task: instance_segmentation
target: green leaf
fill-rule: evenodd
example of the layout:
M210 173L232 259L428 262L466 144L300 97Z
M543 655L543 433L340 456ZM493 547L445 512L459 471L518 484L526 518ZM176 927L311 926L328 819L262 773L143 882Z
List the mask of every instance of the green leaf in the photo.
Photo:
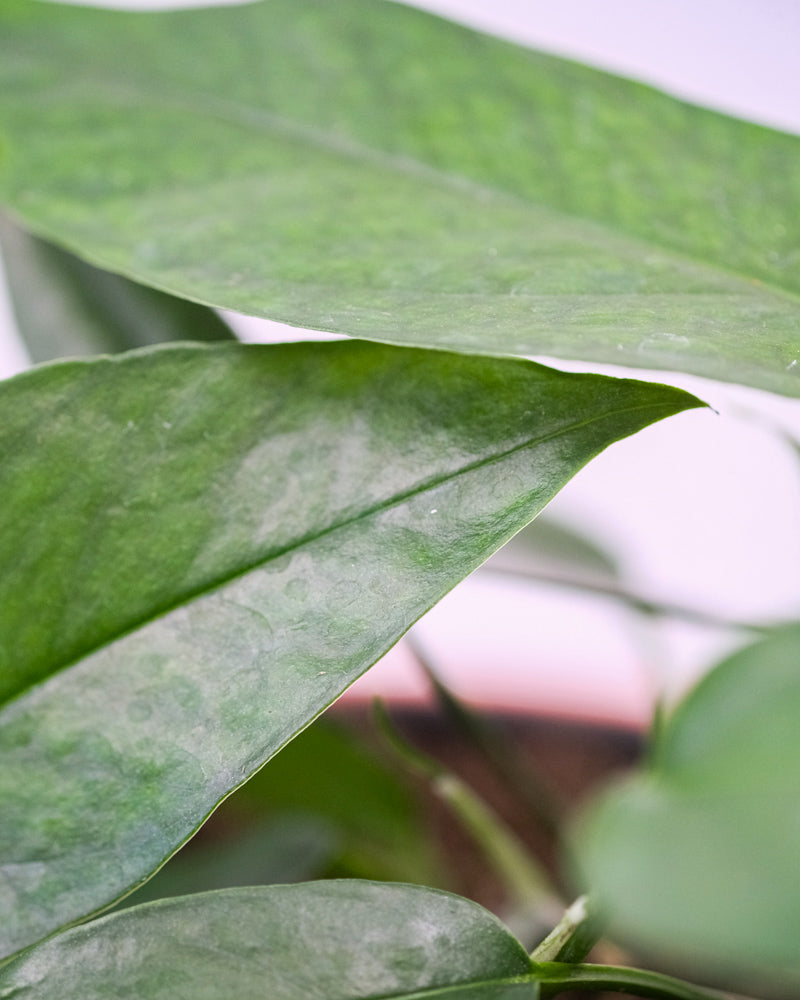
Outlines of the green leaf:
M379 340L472 352L540 354L681 370L800 395L800 255L793 221L800 216L800 139L692 107L636 84L489 38L397 4L362 0L276 0L214 10L126 13L5 0L0 11L0 197L27 226L111 270L203 302L292 323Z
M0 997L23 995L29 1000L111 1000L136 996L138 1000L265 1000L364 1000L375 997L410 998L425 990L460 1000L536 1000L539 991L534 981L519 986L490 982L530 974L532 966L523 948L491 914L469 901L436 890L361 881L342 881L221 891L136 907L57 936L0 970ZM452 993L446 988L458 985L470 988Z
M89 265L73 255L31 235L0 215L0 241L12 304L20 333L32 360L36 363L63 357L122 351L166 341L215 341L233 339L230 329L211 309L168 295Z
M797 876L800 847L800 726L800 625L777 632L726 660L704 679L666 723L649 770L612 791L586 817L579 832L578 856L589 880L612 915L618 933L633 944L684 966L701 963L746 993L757 984L794 982L793 996L800 984L800 898Z
M2 955L114 901L144 880L192 834L204 816L342 692L448 590L539 511L578 469L612 441L699 402L680 390L624 380L564 374L522 361L485 359L345 341L328 344L169 346L113 357L45 365L0 384L0 639L0 700L11 699L0 715L0 911L12 915L2 924Z

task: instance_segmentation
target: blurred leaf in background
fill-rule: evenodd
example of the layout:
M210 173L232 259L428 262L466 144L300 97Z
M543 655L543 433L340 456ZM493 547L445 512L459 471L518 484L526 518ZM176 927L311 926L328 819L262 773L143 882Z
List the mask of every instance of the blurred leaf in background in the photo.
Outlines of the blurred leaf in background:
M236 807L256 815L274 810L312 812L338 830L340 847L329 870L337 876L403 881L441 886L448 882L430 842L430 831L420 815L420 803L414 799L411 783L401 775L399 768L384 762L377 751L374 737L367 743L359 739L352 727L345 728L333 719L317 720L236 793Z
M612 789L582 820L576 838L577 857L587 880L612 915L612 931L636 948L694 973L700 968L747 993L776 985L795 997L800 986L800 869L798 863L800 828L800 624L779 629L728 658L709 673L663 723L647 770Z
M70 253L27 232L0 214L0 248L18 330L33 364L60 358L119 352L162 342L177 341L213 341L234 339L230 328L212 309L162 292L93 266Z
M519 532L484 564L483 569L529 577L533 579L562 580L580 586L584 584L613 586L619 579L619 569L616 559L598 540L589 538L585 533L565 525L545 514L536 519Z

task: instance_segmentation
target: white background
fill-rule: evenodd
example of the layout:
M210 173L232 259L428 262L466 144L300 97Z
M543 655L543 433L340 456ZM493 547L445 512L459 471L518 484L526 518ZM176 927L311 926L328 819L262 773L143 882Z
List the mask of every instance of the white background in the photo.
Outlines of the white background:
M682 414L616 445L585 469L554 501L549 512L567 524L595 531L621 560L626 583L651 597L674 601L745 620L800 616L800 458L770 429L777 424L800 440L800 403L749 390L660 373L657 377L688 387L718 410ZM730 635L677 622L647 626L612 602L481 578L480 573L463 584L416 627L419 638L455 690L494 705L644 724L658 693L673 694L739 639ZM795 0L561 0L556 4L534 0L426 0L418 5L491 32L651 83L681 97L800 134L800 4ZM380 689L405 698L424 697L424 687L402 646L358 683L350 697ZM27 364L0 287L0 375L11 375ZM249 339L298 334L247 322L243 327ZM164 4L146 1L118 6L155 7Z

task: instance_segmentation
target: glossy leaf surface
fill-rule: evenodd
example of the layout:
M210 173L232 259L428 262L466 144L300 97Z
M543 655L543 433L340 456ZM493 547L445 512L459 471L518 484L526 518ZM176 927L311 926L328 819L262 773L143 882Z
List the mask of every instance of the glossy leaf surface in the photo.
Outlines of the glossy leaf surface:
M0 678L6 707L0 714L0 911L7 914L0 953L7 953L115 900L147 877L186 840L209 812L384 653L420 615L541 509L576 470L613 440L698 402L679 390L624 380L562 374L524 361L500 361L344 341L264 347L231 345L156 348L117 357L45 365L0 384L0 581Z
M531 973L531 964L523 948L490 913L464 899L434 890L378 883L344 881L221 891L134 908L62 934L0 970L0 996L23 995L30 1000L58 997L67 1000L113 1000L135 996L140 1000L362 1000L375 997L407 998L440 993L461 1000L537 1000L536 983L521 984L519 990L495 981ZM446 989L463 984L464 992Z
M0 216L0 241L12 304L19 332L33 362L38 363L58 358L117 352L169 341L216 341L233 339L229 327L209 308L171 296L94 267L71 254L24 231Z
M685 966L699 962L748 993L760 983L794 983L789 995L796 995L800 977L800 897L797 860L800 855L800 674L800 626L782 630L730 658L704 679L668 721L650 771L613 791L586 819L577 846L590 882L610 909L618 931L635 944Z
M368 0L280 0L212 10L133 14L6 0L0 10L0 197L24 223L103 266L200 301L306 326L380 340L489 353L532 353L682 370L800 395L800 251L796 221L800 216L800 139L685 105L645 87L485 37L399 5Z

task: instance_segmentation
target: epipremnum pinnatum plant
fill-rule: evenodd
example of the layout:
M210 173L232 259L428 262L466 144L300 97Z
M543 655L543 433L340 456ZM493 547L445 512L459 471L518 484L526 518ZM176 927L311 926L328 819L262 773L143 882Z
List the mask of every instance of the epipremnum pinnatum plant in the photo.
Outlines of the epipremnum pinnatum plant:
M505 927L474 903L433 889L363 880L233 889L156 901L90 920L155 874L223 800L326 708L445 593L534 517L574 473L610 443L700 402L683 391L653 383L555 371L510 355L541 354L669 368L800 396L800 140L677 102L640 85L518 48L382 0L263 0L246 6L139 14L9 0L0 7L0 196L8 214L0 229L18 323L38 366L0 385L0 955L0 997L126 997L522 1000L582 987L692 1000L703 992L659 973L582 964L581 918L529 955ZM718 666L659 728L646 768L588 811L572 836L577 870L607 918L607 933L670 970L689 963L705 981L793 997L800 981L800 798L796 777L800 753L800 624L787 623ZM240 345L211 306L359 337L325 344Z

